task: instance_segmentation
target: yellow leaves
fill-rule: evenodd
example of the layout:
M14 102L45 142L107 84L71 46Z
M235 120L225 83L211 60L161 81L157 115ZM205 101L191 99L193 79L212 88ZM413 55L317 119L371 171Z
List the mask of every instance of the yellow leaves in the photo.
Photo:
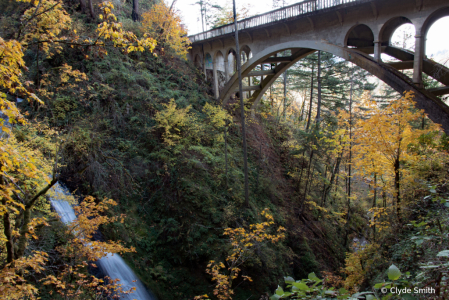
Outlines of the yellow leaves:
M26 45L34 40L40 41L41 49L48 54L52 46L58 51L61 50L60 46L53 43L54 38L61 34L63 30L69 30L72 22L71 18L62 6L61 2L53 0L43 0L38 2L34 2L32 7L25 11L22 17L22 24L24 24L22 29L25 33L21 42Z
M15 260L14 263L10 263L1 269L0 270L0 299L20 299L25 298L36 299L35 296L38 290L33 285L26 282L24 276L30 273L30 269L39 274L43 270L42 266L46 263L48 255L44 252L36 251L33 254L27 257L23 257Z
M413 127L414 123L420 123L424 115L424 111L415 109L412 92L405 92L401 98L392 102L386 107L380 107L376 102L365 99L366 111L361 111L363 117L353 122L351 127L349 123L349 114L341 110L338 116L340 125L343 129L337 133L347 147L351 142L353 153L353 164L363 177L371 179L370 183L373 188L377 188L390 195L399 195L397 188L400 184L401 188L404 183L415 184L414 176L410 171L412 167L420 158L416 151L411 151L411 147L418 141L420 136L439 129L432 126L426 130ZM352 126L352 140L350 140L348 132ZM377 181L374 187L374 176L376 176Z
M226 259L228 266L228 275L222 274L221 271L226 266L221 262L210 261L205 272L212 276L212 281L216 282L214 293L219 300L228 300L232 299L233 290L232 289L232 281L237 278L241 270L239 266L245 262L250 256L254 248L264 242L277 242L285 237L285 228L279 227L276 234L271 234L267 233L270 226L274 224L274 219L268 209L264 209L261 213L262 216L268 220L266 222L255 224L251 224L249 230L242 228L237 228L233 229L229 228L225 229L223 234L229 236L230 238L232 248L230 253ZM241 276L245 280L252 281L251 277L245 276ZM203 298L194 298L198 300Z
M175 55L179 55L185 59L189 48L190 50L190 42L187 36L186 30L182 28L180 17L163 2L165 1L161 1L157 4L153 5L151 10L142 14L142 26L147 34L155 39L163 48L171 48ZM161 52L163 52L162 48Z
M99 4L99 7L102 12L100 15L100 19L105 21L98 25L96 32L97 32L98 38L95 44L100 44L104 46L106 44L100 42L99 39L112 42L113 46L116 47L125 48L128 52L139 51L143 52L147 48L151 53L156 46L157 42L152 38L147 36L143 39L138 39L134 33L125 31L123 29L122 23L117 22L116 16L112 13L113 5L111 2L106 1Z
M163 104L165 107L165 109L161 111L156 113L155 119L158 124L158 128L162 128L164 131L162 137L164 141L167 145L172 146L176 145L188 131L195 130L194 123L195 125L195 118L193 114L189 113L191 106L189 106L183 109L178 109L174 99L171 99L168 104Z
M22 93L22 94L27 92L21 83L21 68L25 67L25 63L23 57L22 47L20 43L14 40L6 41L0 37L0 88L5 89L11 93L15 94L17 92ZM2 92L0 95L0 107L2 107L2 110L14 107L11 104L7 102L6 97Z
M133 290L123 291L117 280L109 280L109 284L104 284L103 280L85 274L85 269L88 265L88 261L95 261L105 256L109 253L118 253L135 252L134 247L126 248L118 242L110 242L93 241L86 243L100 226L118 221L119 217L110 217L106 216L106 211L112 206L118 205L115 201L106 198L97 203L94 198L89 196L84 199L79 205L74 208L78 217L68 227L68 232L72 237L68 243L57 248L57 249L65 258L68 263L64 266L62 271L58 273L57 277L53 276L48 276L43 279L45 285L51 285L56 292L70 299L78 299L78 296L85 291L100 296L106 291L113 291L129 293ZM94 263L90 266L96 267Z

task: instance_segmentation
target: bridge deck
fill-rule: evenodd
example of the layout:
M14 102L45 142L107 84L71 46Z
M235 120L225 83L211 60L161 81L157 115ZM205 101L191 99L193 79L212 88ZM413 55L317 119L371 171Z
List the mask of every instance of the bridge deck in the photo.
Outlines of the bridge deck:
M238 21L238 30L252 29L269 25L281 21L289 21L299 17L303 17L316 12L321 11L355 5L362 3L373 1L374 0L308 0L278 9L274 10ZM235 28L234 24L227 24L214 29L193 35L188 37L191 42L194 43L215 38L226 35L231 34L235 32Z

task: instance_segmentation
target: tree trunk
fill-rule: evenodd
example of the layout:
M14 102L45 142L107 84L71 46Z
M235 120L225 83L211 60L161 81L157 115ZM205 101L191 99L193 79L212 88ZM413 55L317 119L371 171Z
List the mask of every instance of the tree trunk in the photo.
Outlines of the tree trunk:
M308 118L306 127L306 131L308 131L309 130L311 117L312 109L313 92L314 76L314 64L312 64L311 81L310 101L309 105Z
M244 104L243 95L242 79L241 68L241 62L239 41L238 34L238 26L236 10L235 0L233 0L233 10L235 30L236 52L238 74L239 84L239 89L241 112L242 138L243 143L244 177L244 183L245 203L246 207L249 207L249 191L248 172L247 149L246 137L245 120Z
M351 180L352 172L351 174L352 168L352 140L351 142L352 136L352 107L353 85L353 80L351 79L350 97L349 102L349 162L348 166L347 187L347 217L346 226L345 243L344 241L345 246L347 246L349 231L349 223L351 215L350 216L351 194Z
M304 210L306 197L309 183L310 179L310 175L311 167L313 160L314 151L312 148L310 156L308 169L307 176L306 185L304 189L304 192L302 198L302 204L300 213L302 214Z
M136 22L140 20L139 8L139 4L138 0L133 0L133 4L132 17L133 21Z
M227 126L228 124L226 120L225 122L224 134L225 144L225 167L226 185L227 190L228 188L228 166L227 149Z
M401 220L400 215L401 208L400 207L401 202L400 193L400 176L399 169L400 167L399 154L395 161L394 166L395 177L394 181L396 193L396 197L397 213L397 217L399 221Z
M317 108L316 121L317 127L318 129L321 118L320 114L321 112L321 51L318 51L318 68L317 81L318 85L317 90L318 88L317 103Z
M303 116L305 108L305 104L306 100L305 102L305 96L303 102L304 103L302 103L300 115L299 119L300 123L303 119Z
M284 105L283 116L285 120L286 115L287 103L287 74L288 70L286 70L283 75L283 81L284 93L284 97L283 101ZM284 52L284 56L286 56L287 52L285 50Z
M84 13L86 12L86 5L85 0L80 0L80 4L81 12Z
M323 205L324 205L328 196L328 195L332 188L334 179L338 173L340 167L340 163L342 159L342 152L339 157L338 156L336 162L335 166L332 171L331 178L329 184L325 190L324 195L323 201Z
M92 0L88 0L88 5L90 16L93 19L95 19L95 16L93 4Z
M377 175L378 174L374 173L374 186L373 201L372 206L373 208L377 206Z
M262 161L262 155L261 151L262 147L262 143L260 143L259 156L259 163L257 168L256 181L256 192L258 191L259 185L259 175L261 167Z

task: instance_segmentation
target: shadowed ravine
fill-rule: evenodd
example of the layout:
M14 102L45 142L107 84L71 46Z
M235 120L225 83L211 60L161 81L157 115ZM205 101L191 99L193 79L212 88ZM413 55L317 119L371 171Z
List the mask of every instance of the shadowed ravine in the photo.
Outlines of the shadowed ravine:
M118 254L107 253L107 256L96 262L96 264L104 274L108 276L112 279L120 279L119 284L122 284L122 289L126 291L133 287L137 287L133 293L126 295L122 295L119 299L156 300L156 297L148 292L144 285L132 270ZM73 221L76 217L75 213L71 205L67 201L60 199L66 196L70 196L69 190L58 182L54 187L55 196L50 199L52 206L58 214L63 222L67 224Z

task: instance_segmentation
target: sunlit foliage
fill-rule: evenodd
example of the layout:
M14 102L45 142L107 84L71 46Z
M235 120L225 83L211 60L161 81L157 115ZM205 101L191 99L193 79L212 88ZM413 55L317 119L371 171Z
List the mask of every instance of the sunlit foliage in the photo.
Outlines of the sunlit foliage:
M151 8L151 10L142 14L142 26L147 34L157 40L160 53L171 50L173 54L183 57L185 60L191 43L187 37L187 32L181 25L181 20L179 16L164 3L164 1L160 1Z

